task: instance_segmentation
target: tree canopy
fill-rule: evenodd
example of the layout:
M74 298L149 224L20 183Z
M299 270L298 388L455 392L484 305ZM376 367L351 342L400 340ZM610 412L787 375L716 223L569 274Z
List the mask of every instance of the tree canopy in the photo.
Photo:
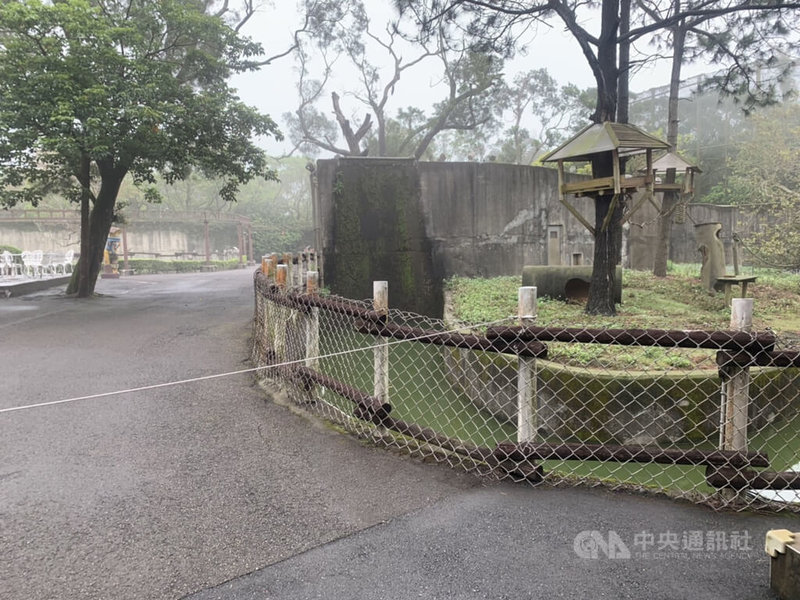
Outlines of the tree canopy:
M398 21L380 22L370 16L361 0L305 0L305 11L314 18L305 35L299 36L297 53L299 105L295 112L285 114L290 137L300 150L311 153L321 150L341 155L402 156L423 157L436 136L445 131L469 131L480 127L491 120L493 111L491 92L501 75L502 58L469 49L464 43L436 35L423 42L417 39L412 44L405 39ZM444 92L430 109L411 107L392 112L391 101L397 87L409 84L422 63L429 65L437 63L436 76ZM338 71L350 70L359 84L338 90L331 81L335 64ZM329 118L317 105L330 102L334 118ZM411 85L419 85L418 79Z
M419 25L420 39L426 40L446 26L453 36L463 36L472 41L473 46L510 55L517 49L521 34L541 23L559 22L570 34L580 49L596 81L597 101L591 120L596 123L607 121L628 122L628 80L632 66L631 48L637 44L653 42L671 44L670 36L683 24L688 24L702 52L713 57L727 71L717 84L739 93L761 83L757 75L762 64L770 66L779 59L777 49L768 43L769 36L779 36L791 31L797 3L773 0L690 0L682 3L675 0L602 0L595 2L568 0L497 1L471 0L394 0L403 13L413 15ZM595 198L595 243L592 280L586 309L588 313L613 315L616 311L613 300L615 266L620 260L623 202L614 202L614 194L598 194ZM611 176L615 169L610 157L599 156L592 161L593 177L600 178Z
M768 266L796 269L800 267L800 172L797 167L800 156L800 102L788 101L780 105L758 112L747 119L737 137L736 151L729 159L730 174L724 181L716 185L707 197L708 201L741 205L748 214L762 213L770 218L750 238L743 241L756 260Z
M262 53L261 46L240 36L224 19L228 2L214 15L210 3L197 0L61 0L52 3L35 0L0 3L0 203L7 207L21 201L37 202L46 193L57 189L76 201L81 198L92 203L88 232L82 231L81 267L84 279L76 277L69 289L83 296L92 294L120 186L128 173L138 185L152 183L160 173L168 183L186 178L193 167L223 182L219 194L226 200L234 199L240 185L255 177L274 178L264 153L253 141L254 136L281 136L274 121L241 102L226 82L233 73L255 68Z

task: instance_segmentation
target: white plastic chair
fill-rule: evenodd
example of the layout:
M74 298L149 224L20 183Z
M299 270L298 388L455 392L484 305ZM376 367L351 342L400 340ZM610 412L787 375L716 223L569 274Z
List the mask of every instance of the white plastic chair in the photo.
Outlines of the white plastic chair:
M7 251L3 251L2 255L0 255L0 273L10 275L8 276L14 277L22 274L22 265L15 262L12 254Z
M39 266L40 270L40 276L55 274L57 261L60 261L60 257L56 257L53 253L43 253L41 262Z
M22 253L23 271L24 274L33 277L42 275L42 269L43 251L38 250L36 251L25 251Z

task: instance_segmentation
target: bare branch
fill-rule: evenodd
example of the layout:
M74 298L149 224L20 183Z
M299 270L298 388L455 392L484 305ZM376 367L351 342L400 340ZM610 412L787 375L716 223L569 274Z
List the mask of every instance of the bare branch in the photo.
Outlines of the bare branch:
M625 35L619 37L618 41L625 39L633 41L649 33L669 28L686 19L690 26L694 26L715 18L736 13L786 9L791 10L800 9L800 3L758 3L747 0L742 0L739 5L714 8L687 9L671 16L641 27L632 29ZM715 6L719 3L710 2L706 5Z

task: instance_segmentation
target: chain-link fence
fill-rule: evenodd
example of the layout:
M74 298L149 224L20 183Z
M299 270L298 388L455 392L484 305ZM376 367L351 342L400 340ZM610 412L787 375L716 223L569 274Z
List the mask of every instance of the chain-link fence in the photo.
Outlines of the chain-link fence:
M748 332L748 301L733 303L745 312L733 315L740 325L732 331L634 330L551 328L535 321L535 290L520 288L520 314L495 323L457 324L388 308L384 283L376 282L375 298L366 302L316 294L313 271L306 291L295 274L314 267L301 258L293 264L272 266L267 260L255 274L255 323L253 359L268 385L282 387L294 402L374 442L490 476L564 485L590 484L657 492L719 507L800 510L800 352L788 348L771 332ZM585 366L587 353L592 356L590 369Z

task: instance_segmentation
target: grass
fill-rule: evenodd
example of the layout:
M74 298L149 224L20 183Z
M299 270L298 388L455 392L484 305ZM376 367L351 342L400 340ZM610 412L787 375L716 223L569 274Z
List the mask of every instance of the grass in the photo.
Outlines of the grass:
M650 272L627 270L623 271L623 300L615 317L585 315L582 305L563 302L544 297L538 301L538 321L549 326L686 329L725 329L729 326L730 312L721 293L711 293L702 287L699 278L699 265L673 265L665 278L655 278ZM453 314L457 320L468 323L489 322L515 315L517 308L517 291L521 283L521 277L500 277L488 279L474 279L455 277L447 281L446 288L452 296ZM748 292L755 300L754 327L761 330L768 326L777 331L786 330L796 333L800 326L800 276L766 269L757 269L754 274L760 279L750 286Z
M501 421L481 411L464 395L458 392L447 379L446 366L440 349L434 346L402 341L391 346L390 379L390 392L393 417L433 429L447 436L489 446L511 439L516 435L516 424ZM371 350L376 338L337 328L321 330L321 354L334 354L345 348L366 348L362 351L325 358L319 368L322 372L361 390L371 392L373 385L373 354ZM335 395L326 399L345 412L352 413L352 402Z
M721 293L711 293L702 286L699 279L699 265L672 265L666 278L656 278L648 272L627 270L623 272L623 300L615 317L586 315L581 304L564 302L545 297L538 299L537 323L544 326L557 327L724 330L729 328L730 310ZM577 366L608 368L628 368L632 367L674 369L716 368L710 352L656 348L638 349L629 347L550 344L550 359ZM772 329L787 344L800 339L800 276L767 269L759 269L754 272L760 279L747 290L755 300L753 325L756 330ZM448 280L446 287L451 299L451 318L462 323L486 323L508 318L517 313L517 291L521 283L521 277L500 277L489 279L472 279L456 277Z
M478 409L451 379L441 349L432 346L404 342L391 345L390 392L394 417L433 429L448 436L491 447L500 441L516 440L516 424ZM538 323L555 326L604 328L727 329L730 315L722 294L710 294L699 284L697 268L683 266L673 267L666 278L657 279L645 272L625 271L623 285L623 302L616 317L591 317L584 314L582 306L544 298L539 299ZM656 348L639 348L550 343L549 359L571 366L633 371L658 369L687 371L708 368L710 377L717 377L713 352ZM709 495L716 491L705 483L705 467L610 462L549 460L542 463L545 471L569 478L585 478L680 493L691 492ZM453 314L461 322L491 322L515 314L520 277L502 277L486 280L454 278L446 286L452 297ZM800 328L800 277L759 271L759 282L750 288L756 300L755 326L759 329L769 327L784 337L798 336ZM321 329L321 354L335 353L344 349L365 348L363 352L349 353L321 360L320 370L363 391L372 391L372 348L376 339L330 323ZM768 452L772 470L786 469L797 463L800 455L791 433L800 429L800 414L791 414L750 433L750 448ZM352 403L327 390L325 400L352 415ZM712 448L713 439L703 445Z

